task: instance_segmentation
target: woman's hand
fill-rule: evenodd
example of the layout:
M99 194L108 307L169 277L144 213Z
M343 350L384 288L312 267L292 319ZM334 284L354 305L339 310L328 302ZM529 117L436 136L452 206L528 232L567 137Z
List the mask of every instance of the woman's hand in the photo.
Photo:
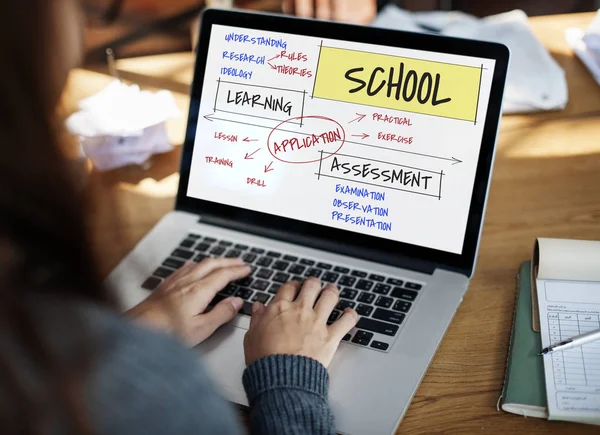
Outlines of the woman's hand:
M287 14L294 14L300 17L307 18L316 18L324 20L332 20L354 24L368 24L377 16L377 7L376 0L282 0L282 11Z
M172 274L145 300L128 312L133 318L152 327L177 333L188 345L195 346L211 336L217 328L233 319L243 305L243 300L236 297L230 297L221 301L205 314L205 311L214 296L229 283L244 277L250 273L251 268L240 259L217 259L211 258L198 263L188 263Z
M306 356L314 359L328 367L341 340L357 323L358 315L353 309L346 309L343 315L331 325L327 325L328 317L339 301L339 290L333 285L329 285L321 292L321 281L315 278L310 278L305 281L299 294L300 284L294 281L284 284L267 307L257 301L254 306L249 329L244 340L246 363L248 365L263 357L276 354L288 354Z

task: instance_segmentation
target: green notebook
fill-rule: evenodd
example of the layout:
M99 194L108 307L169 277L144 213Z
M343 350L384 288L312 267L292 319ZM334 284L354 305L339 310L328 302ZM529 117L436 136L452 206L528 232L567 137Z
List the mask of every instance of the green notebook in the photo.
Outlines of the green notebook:
M538 354L541 350L541 341L540 334L532 329L532 301L531 278L531 262L527 261L521 264L517 280L517 293L516 297L512 331L509 346L504 385L500 402L503 411L530 417L548 418L544 374L543 360Z

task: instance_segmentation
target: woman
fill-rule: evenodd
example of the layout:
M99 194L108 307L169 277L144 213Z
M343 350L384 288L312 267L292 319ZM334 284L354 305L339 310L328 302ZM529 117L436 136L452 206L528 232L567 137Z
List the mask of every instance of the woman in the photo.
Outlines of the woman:
M119 315L95 268L85 230L83 198L74 187L58 144L53 113L70 67L76 65L81 52L80 14L76 0L20 0L4 7L0 16L0 55L4 61L0 73L0 131L2 156L0 160L0 434L76 433L81 434L235 434L243 432L230 406L219 397L193 351L186 349L183 343L192 346L209 337L217 327L234 317L242 300L227 298L209 312L202 314L212 297L228 283L250 273L241 260L214 259L184 266L147 299L124 316ZM284 284L269 307L257 303L245 341L246 369L243 380L251 405L250 425L252 433L277 434L333 433L333 419L327 403L328 375L326 369L342 337L354 326L358 316L350 309L334 324L327 327L326 320L338 300L337 288L330 286L322 291L318 279L309 279L301 286L293 282Z

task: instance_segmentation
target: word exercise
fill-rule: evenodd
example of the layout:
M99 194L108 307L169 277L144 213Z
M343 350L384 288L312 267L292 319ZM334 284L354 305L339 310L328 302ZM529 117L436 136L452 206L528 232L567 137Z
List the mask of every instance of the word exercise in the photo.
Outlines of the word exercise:
M193 197L315 224L455 253L462 251L494 67L493 60L270 31L213 25L209 42L187 195Z

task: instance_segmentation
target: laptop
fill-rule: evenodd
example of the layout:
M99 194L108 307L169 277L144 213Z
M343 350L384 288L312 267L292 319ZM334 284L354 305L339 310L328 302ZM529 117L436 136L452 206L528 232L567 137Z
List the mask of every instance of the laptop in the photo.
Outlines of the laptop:
M347 434L391 434L396 429L469 285L474 270L493 161L509 55L508 48L499 44L237 11L207 10L203 14L175 209L166 215L107 278L126 308L138 303L187 260L200 261L208 257L240 257L253 267L252 275L226 286L215 301L235 294L246 301L241 313L198 348L222 394L232 402L248 405L241 381L244 368L243 339L249 325L252 301L269 302L283 282L315 276L340 288L340 301L328 321L335 322L345 307L353 307L361 316L356 327L344 338L330 366L330 401L338 431Z

